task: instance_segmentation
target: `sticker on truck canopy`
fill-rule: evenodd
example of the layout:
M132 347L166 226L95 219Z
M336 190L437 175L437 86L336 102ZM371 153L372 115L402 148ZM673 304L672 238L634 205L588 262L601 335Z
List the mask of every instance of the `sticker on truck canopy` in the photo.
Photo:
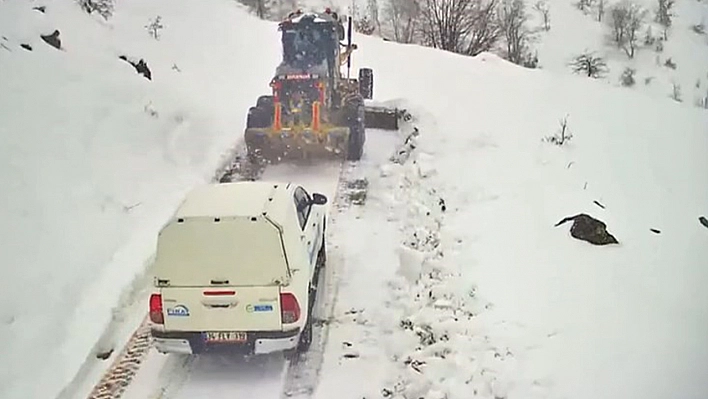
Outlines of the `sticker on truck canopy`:
M166 312L168 316L183 317L187 317L190 315L189 310L185 305L176 305L175 307L171 308L167 308Z
M258 304L254 305L249 303L246 307L246 311L250 313L257 312L269 312L273 311L273 306L269 304Z

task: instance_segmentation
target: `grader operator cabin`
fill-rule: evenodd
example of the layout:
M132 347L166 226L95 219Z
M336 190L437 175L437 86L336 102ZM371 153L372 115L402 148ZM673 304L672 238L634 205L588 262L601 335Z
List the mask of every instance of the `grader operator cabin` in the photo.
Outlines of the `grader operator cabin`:
M352 19L348 18L347 32L336 14L327 9L322 13L309 13L295 12L278 25L281 32L282 58L270 83L272 94L260 96L248 113L245 138L250 162L271 162L283 159L317 157L327 155L345 156L349 160L359 160L363 154L367 128L398 129L398 111L378 107L366 107L364 101L373 97L373 71L368 68L359 68L358 79L350 78L351 54L358 47L352 43ZM341 71L346 64L346 72Z

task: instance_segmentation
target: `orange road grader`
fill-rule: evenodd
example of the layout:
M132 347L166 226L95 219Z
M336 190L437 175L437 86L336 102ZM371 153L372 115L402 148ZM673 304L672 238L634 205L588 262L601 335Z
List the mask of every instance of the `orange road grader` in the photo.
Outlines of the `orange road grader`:
M249 109L245 137L249 160L258 163L336 155L354 161L359 160L363 154L367 127L391 130L398 130L399 110L366 106L364 101L373 97L373 71L369 68L359 68L358 79L349 77L351 68L351 54L357 47L352 41L352 19L348 18L346 35L343 23L337 15L328 9L321 13L303 13L299 11L292 13L279 24L282 46L282 59L270 83L272 94L259 96L255 106ZM346 64L346 75L342 70Z

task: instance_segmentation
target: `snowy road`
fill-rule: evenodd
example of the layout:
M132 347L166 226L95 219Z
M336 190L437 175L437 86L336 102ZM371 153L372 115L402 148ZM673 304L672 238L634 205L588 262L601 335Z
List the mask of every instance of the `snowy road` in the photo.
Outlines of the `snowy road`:
M313 332L313 342L309 352L292 363L281 354L250 358L242 358L213 354L193 356L159 354L154 348L150 348L133 376L129 378L129 384L120 397L127 399L149 398L176 399L232 394L247 397L267 398L294 397L310 397L316 388L326 346L327 326L326 320L331 319L337 292L337 271L343 267L345 260L338 246L329 246L327 266L320 277L318 297L314 312L316 327ZM330 199L327 205L330 214L329 224L336 223L337 213L348 206L343 198L342 189L360 170L376 168L389 157L400 142L400 133L372 130L367 132L367 152L356 166L334 160L268 166L261 176L261 180L286 181L301 184L312 192L322 193ZM105 396L113 398L119 395Z
M210 354L191 357L178 355L164 355L151 348L146 359L131 384L122 397L127 399L150 398L166 398L177 399L199 397L206 397L223 392L236 393L245 397L270 398L278 398L282 393L290 362L280 354L245 359L231 356ZM342 166L341 162L334 160L307 164L282 164L269 166L261 176L261 180L288 181L301 184L312 192L319 192L330 198L327 207L331 206L335 199Z

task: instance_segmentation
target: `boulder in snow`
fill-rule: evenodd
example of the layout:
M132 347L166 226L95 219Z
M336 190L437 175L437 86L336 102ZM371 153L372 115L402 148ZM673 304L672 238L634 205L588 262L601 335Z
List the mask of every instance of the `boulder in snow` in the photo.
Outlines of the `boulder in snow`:
M576 215L567 217L555 224L556 227L569 221L573 222L570 231L571 236L577 239L585 241L595 245L600 245L617 244L619 243L615 237L606 230L606 225L605 223L586 214L582 213Z
M48 44L53 47L57 49L61 50L61 41L59 37L60 33L59 30L55 30L52 34L48 35L40 35L41 39Z
M142 58L138 61L130 60L126 55L122 55L118 57L124 61L128 62L130 64L135 68L137 73L143 75L146 79L151 80L151 71L148 66L146 62Z

